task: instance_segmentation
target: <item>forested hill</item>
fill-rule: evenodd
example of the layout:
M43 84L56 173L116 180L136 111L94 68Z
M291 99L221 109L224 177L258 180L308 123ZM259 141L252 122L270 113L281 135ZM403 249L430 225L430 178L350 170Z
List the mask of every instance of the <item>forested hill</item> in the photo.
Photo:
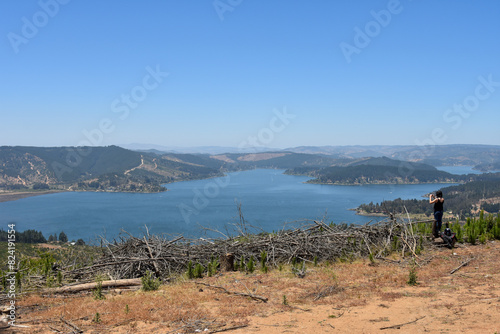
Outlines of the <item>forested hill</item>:
M154 154L144 154L115 146L103 147L5 147L0 147L0 190L37 190L52 189L71 190L156 192L166 190L161 184L179 180L204 178L223 175L219 169L224 163L208 158L206 159L216 162L208 166L202 163L186 162L174 156L158 156Z
M461 217L468 216L477 213L480 209L490 213L496 213L500 211L500 173L475 176L477 180L460 185L447 187L441 189L445 202L444 207L446 211ZM384 201L380 203L373 203L363 204L358 207L357 211L364 214L372 214L405 213L407 209L410 214L425 214L430 216L433 211L433 206L429 204L429 199L416 200L418 199L403 200L399 198L391 201Z
M72 190L110 191L156 192L166 190L161 184L182 180L200 179L221 176L226 172L256 168L276 168L283 169L301 166L325 167L344 162L326 156L285 152L277 152L211 155L203 154L183 154L152 152L137 152L115 146L101 147L0 147L0 191L46 190L51 189Z
M477 145L465 144L443 145L429 145L412 145L400 146L396 145L342 146L300 147L286 149L291 152L314 154L321 154L338 158L348 158L353 159L365 157L380 157L385 156L392 159L422 163L434 166L475 166L476 169L484 171L491 171L500 170L498 167L500 163L500 145Z
M433 183L462 182L470 180L467 176L459 176L438 170L432 166L420 163L415 163L390 159L386 157L380 157L378 158L359 159L342 166L335 166L323 168L300 167L287 170L287 174L295 174L308 175L314 178L309 183L332 184L394 184Z

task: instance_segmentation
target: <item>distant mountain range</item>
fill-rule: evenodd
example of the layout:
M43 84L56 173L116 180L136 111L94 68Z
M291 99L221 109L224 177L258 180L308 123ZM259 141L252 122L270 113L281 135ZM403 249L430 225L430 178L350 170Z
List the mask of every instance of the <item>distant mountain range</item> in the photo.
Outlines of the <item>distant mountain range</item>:
M308 146L291 148L285 150L292 152L314 154L321 154L349 158L376 157L380 157L385 156L394 159L415 162L419 162L436 166L477 166L481 164L489 164L500 163L500 145L464 145L449 145L419 146L415 145L399 146L375 145L371 146L332 146L312 147Z
M138 151L147 151L154 150L160 153L178 153L201 154L210 154L214 155L228 153L251 153L274 152L287 152L329 156L336 159L354 159L370 157L387 157L398 160L426 163L435 166L475 166L482 171L497 170L500 165L500 145L481 145L467 144L445 145L426 146L408 145L375 145L327 146L303 146L280 149L264 147L248 148L241 149L234 147L204 146L202 147L168 147L155 145L141 144L129 144L122 147Z
M467 180L437 170L432 166L449 165L471 165L478 166L484 170L498 167L500 159L500 146L472 145L453 145L425 148L414 146L346 146L300 147L284 150L238 152L236 148L216 147L191 148L192 151L201 150L213 153L184 153L166 152L168 147L135 145L136 149L132 150L116 146L100 147L0 147L0 191L51 189L71 190L152 192L165 191L163 184L181 180L199 179L220 176L227 172L257 168L269 168L286 169L288 173L310 175L319 183L341 183L345 184L378 183L454 182Z
M439 170L432 166L427 164L396 160L385 157L379 157L375 158L362 158L353 160L342 166L341 165L325 167L297 167L286 171L287 174L298 175L307 175L314 178L308 183L352 185L373 184L402 184L462 182L473 180L474 176L459 175L455 175Z
M212 146L183 147L175 146L164 146L152 144L145 144L133 143L131 144L120 145L120 147L132 150L139 151L147 151L145 152L153 151L159 153L172 153L195 154L209 154L213 155L215 154L234 153L256 153L274 151L280 151L280 149L275 148L261 147L239 148L234 147Z

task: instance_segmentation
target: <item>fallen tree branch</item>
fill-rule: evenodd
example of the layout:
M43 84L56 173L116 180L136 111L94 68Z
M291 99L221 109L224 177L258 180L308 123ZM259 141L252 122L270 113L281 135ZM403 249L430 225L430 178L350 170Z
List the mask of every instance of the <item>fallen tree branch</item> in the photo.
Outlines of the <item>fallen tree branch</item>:
M416 319L412 321L401 324L385 327L380 328L380 330L391 329L393 328L398 329L403 326L409 324L417 322L417 321L422 319L426 317L427 316L423 316L421 317Z
M155 260L152 251L150 247L147 239L145 235L144 237L144 241L147 247L148 252L148 256L153 260L154 269L156 276L156 277L160 278L161 276L160 272L158 268L158 263L157 265L156 258Z
M87 290L91 290L96 288L98 284L96 281L92 283L87 283L78 285L68 286L52 289L48 289L43 292L47 293L55 294L68 293L73 293ZM102 288L115 287L125 287L138 286L142 285L141 279L121 279L123 280L101 281Z
M234 330L247 327L249 326L246 323L245 325L241 325L225 328L221 329L217 329L209 332L210 334L215 333L223 332L227 331Z
M466 261L461 264L450 272L450 275L456 272L463 267L468 265L474 258L475 257L472 257L470 258Z
M251 294L236 292L234 292L230 291L225 288L221 286L217 286L208 284L207 283L195 282L195 284L202 285L213 288L221 289L224 292L228 294L231 294L240 296L244 296L249 297L253 299L262 301L266 303L268 300L269 299L264 297Z
M65 324L74 330L78 333L83 333L83 331L79 328L77 326L61 317L60 320Z

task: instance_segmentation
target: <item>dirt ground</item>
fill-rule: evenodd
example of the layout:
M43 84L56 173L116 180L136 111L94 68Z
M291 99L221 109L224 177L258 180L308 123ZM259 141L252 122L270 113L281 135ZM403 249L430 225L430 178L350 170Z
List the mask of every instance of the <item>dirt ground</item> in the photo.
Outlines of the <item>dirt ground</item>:
M494 333L500 333L500 241L490 241L483 245L462 245L452 250L444 248L428 248L418 257L416 266L417 286L408 285L410 266L407 260L394 255L374 264L367 260L356 260L351 263L347 262L324 263L317 266L309 265L304 279L292 274L290 267L277 268L266 274L260 272L251 274L235 272L197 280L178 279L175 283L165 285L155 292L132 291L124 292L107 292L105 300L95 300L91 295L61 296L33 294L17 301L17 324L30 327L5 329L4 333L72 333L74 325L86 333L213 333L222 332L235 334L246 333ZM267 298L267 302L231 293L236 292ZM213 286L224 287L230 294Z

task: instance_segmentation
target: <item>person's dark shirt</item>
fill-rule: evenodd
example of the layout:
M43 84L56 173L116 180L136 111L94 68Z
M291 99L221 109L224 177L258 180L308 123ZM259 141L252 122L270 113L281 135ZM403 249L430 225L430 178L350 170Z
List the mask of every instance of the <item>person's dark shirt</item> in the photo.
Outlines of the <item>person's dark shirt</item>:
M443 203L445 202L442 202L439 200L434 203L434 212L441 211L443 211Z

